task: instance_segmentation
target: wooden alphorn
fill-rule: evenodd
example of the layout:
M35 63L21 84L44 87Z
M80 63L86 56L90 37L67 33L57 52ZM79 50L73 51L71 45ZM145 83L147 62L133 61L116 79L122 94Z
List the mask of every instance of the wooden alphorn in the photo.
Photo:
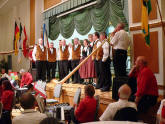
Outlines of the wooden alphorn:
M109 42L106 40L104 40L98 48L97 48L87 57L75 68L73 68L75 69L71 71L65 78L58 82L58 81L53 79L51 82L58 83L62 83L62 84L68 80L81 66L95 53L105 42Z

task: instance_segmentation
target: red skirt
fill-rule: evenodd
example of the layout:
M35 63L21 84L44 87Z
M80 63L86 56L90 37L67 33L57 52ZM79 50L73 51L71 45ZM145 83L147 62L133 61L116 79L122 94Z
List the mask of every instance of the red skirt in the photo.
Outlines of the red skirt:
M96 78L96 73L95 69L94 62L92 59L92 57L90 57L87 62L87 66L89 66L87 68L88 72L87 70L88 74L88 78Z
M79 73L81 78L85 79L88 78L88 73L87 70L88 72L87 68L88 66L86 61L79 69ZM81 59L80 62L81 63L84 59Z

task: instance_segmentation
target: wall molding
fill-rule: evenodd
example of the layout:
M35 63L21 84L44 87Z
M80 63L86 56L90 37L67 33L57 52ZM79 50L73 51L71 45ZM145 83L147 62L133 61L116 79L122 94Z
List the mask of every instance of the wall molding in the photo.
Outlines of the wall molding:
M149 24L151 29L152 28L162 27L162 23L160 21L155 23ZM139 26L133 26L129 27L130 31L134 31L141 30L141 25ZM163 25L165 28L165 22L164 20Z

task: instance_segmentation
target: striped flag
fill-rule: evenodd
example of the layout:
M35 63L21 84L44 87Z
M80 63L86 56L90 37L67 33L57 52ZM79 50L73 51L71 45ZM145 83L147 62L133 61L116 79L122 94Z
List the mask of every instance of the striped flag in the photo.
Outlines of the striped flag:
M150 37L149 26L148 22L149 18L148 20L149 16L149 15L152 9L151 5L151 1L149 0L141 0L142 4L142 13L141 20L142 26L141 26L143 34L145 38L146 44L148 46L150 46Z
M19 32L19 28L16 22L15 21L15 26L14 39L14 45L15 55L18 55L18 48L17 43L19 39L19 34L20 36Z
M22 62L21 61L22 53L22 32L23 28L22 30L22 24L20 23L19 33L20 31L19 36L19 45L18 58L18 63Z
M48 49L49 47L48 38L47 33L46 26L44 22L43 27L43 45L45 45Z

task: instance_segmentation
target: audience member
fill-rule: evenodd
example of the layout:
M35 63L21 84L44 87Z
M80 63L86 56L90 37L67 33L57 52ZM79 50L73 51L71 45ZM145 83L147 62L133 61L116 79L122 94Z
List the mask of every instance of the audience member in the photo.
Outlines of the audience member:
M128 100L131 94L131 90L129 86L126 84L125 84L121 86L118 91L119 99L117 102L111 103L110 103L100 118L101 121L109 121L113 120L114 117L117 111L121 109L126 107L130 107L135 109L137 110L136 104L132 102L129 102Z
M129 76L132 77L137 77L137 91L135 95L136 96L135 101L137 105L138 111L138 112L143 113L148 111L150 107L154 106L157 102L158 94L158 88L156 79L153 73L149 68L147 65L147 61L145 57L144 56L141 56L137 57L135 64L131 70Z
M165 124L165 100L164 98L161 102L160 106L157 113L157 116L160 122L160 124Z
M2 94L1 101L3 105L2 115L1 120L0 119L1 124L10 124L12 123L11 118L11 113L13 104L14 94L13 88L9 80L6 80L2 82L2 90L3 90Z
M26 73L24 69L21 69L20 71L21 77L22 75L20 87L23 87L24 85L28 85L32 83L33 81L33 79L31 73L27 72Z
M0 102L1 100L3 90L2 87L2 82L9 79L6 77L2 78L0 78Z
M41 121L42 120L47 117L45 114L40 113L36 111L35 111L34 107L35 108L36 99L35 98L31 93L25 93L21 96L20 103L21 106L24 110L24 112L20 115L14 118L13 119L13 124L39 124Z
M61 124L57 121L58 120L53 117L48 117L44 119L39 123L42 124Z
M93 86L91 85L86 85L85 88L85 98L81 101L79 105L75 105L74 104L75 108L77 106L77 108L74 113L74 115L72 112L72 121L75 123L81 123L90 122L94 121L94 118L96 110L96 99L93 97L95 93L95 90Z

